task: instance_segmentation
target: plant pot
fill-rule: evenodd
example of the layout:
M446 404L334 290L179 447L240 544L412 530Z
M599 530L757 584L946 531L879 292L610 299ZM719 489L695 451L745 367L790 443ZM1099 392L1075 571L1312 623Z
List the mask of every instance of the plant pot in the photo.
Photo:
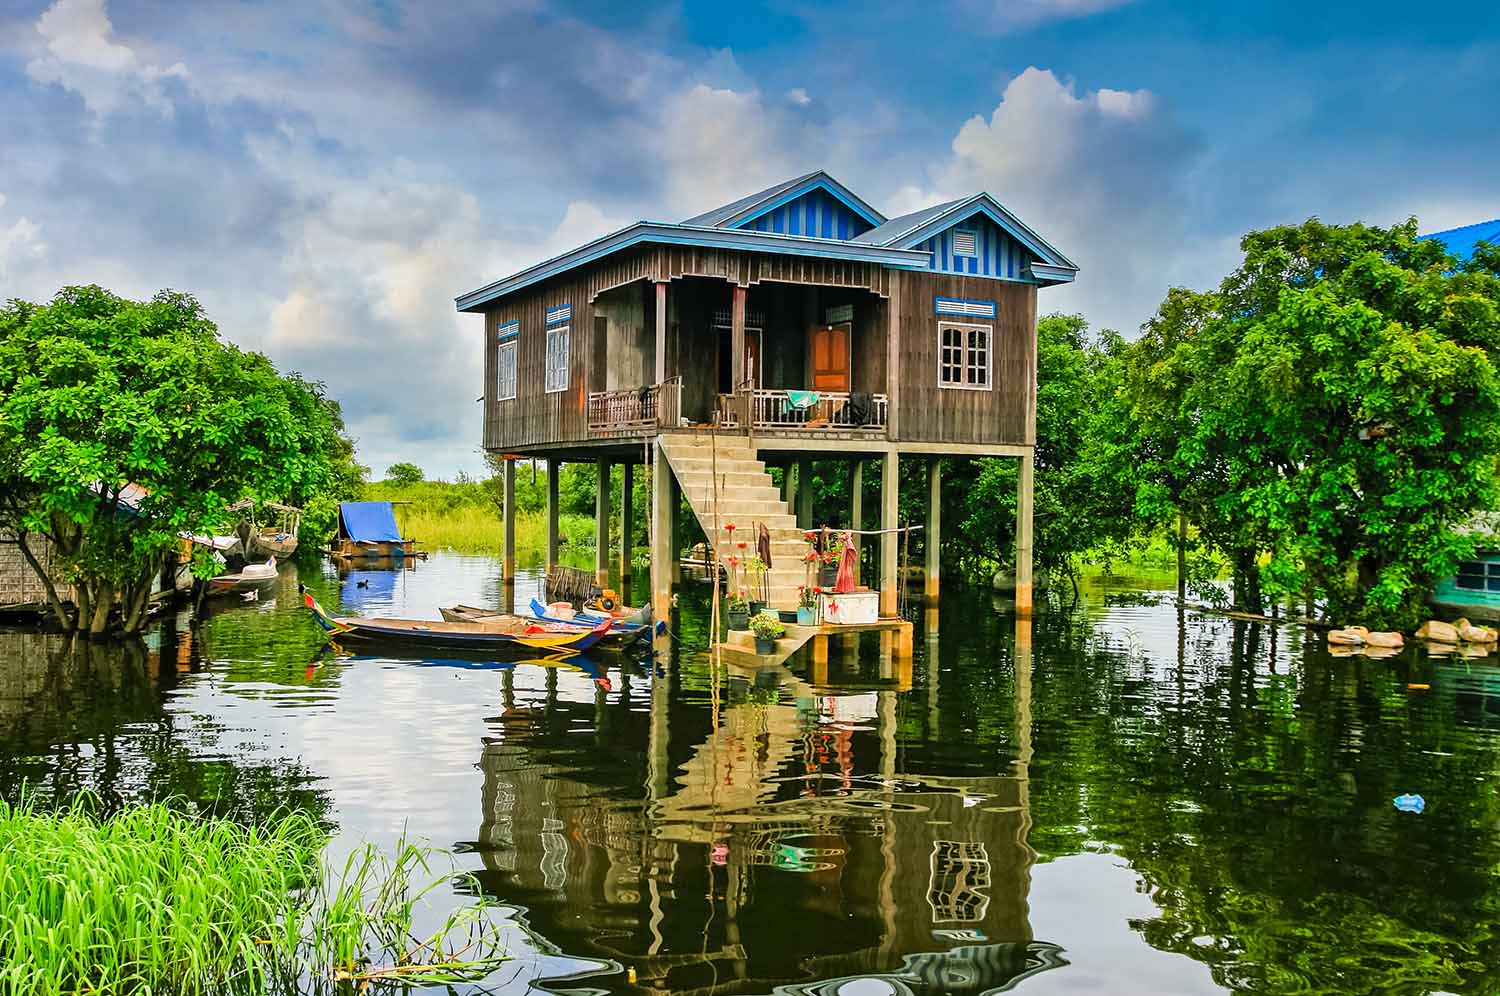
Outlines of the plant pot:
M796 621L799 625L806 626L812 626L816 624L816 610L812 607L798 607L796 615Z
M776 641L772 639L757 636L755 639L755 650L758 655L767 656L776 653Z
M748 624L749 614L747 610L743 609L736 610L732 609L728 611L728 628L733 631L743 631L748 629Z
M821 563L819 571L819 586L826 589L831 589L835 586L837 579L838 566L835 561L834 563Z
M797 610L777 610L778 619L784 624L797 624L799 617Z
M752 599L749 603L748 612L751 617L761 614L766 609L766 602Z

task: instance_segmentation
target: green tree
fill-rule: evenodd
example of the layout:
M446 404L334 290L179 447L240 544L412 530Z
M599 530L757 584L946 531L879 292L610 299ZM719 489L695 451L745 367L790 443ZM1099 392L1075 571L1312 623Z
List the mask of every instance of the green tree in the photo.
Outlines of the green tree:
M407 462L398 462L388 468L386 474L386 481L397 486L410 486L422 482L425 478L424 472L417 465Z
M177 548L179 534L223 528L226 505L243 497L276 500L322 493L334 479L328 434L332 410L298 378L281 378L266 357L227 345L194 297L166 290L145 302L129 301L96 286L66 287L46 306L11 300L0 312L0 525L17 533L22 549L45 584L56 621L67 628L135 632L143 628L153 579ZM72 614L32 556L31 540L37 536L51 541L77 597Z
M1500 285L1492 255L1481 253L1464 268L1436 242L1417 240L1415 219L1391 228L1327 225L1316 220L1246 235L1244 261L1211 296L1170 295L1158 317L1163 335L1142 340L1144 376L1133 381L1141 427L1161 444L1149 485L1187 507L1205 536L1231 559L1238 605L1258 612L1263 591L1274 596L1315 587L1326 595L1332 616L1379 625L1409 625L1435 579L1449 573L1474 542L1454 528L1498 500L1495 457L1500 450L1500 382L1493 357L1500 342Z

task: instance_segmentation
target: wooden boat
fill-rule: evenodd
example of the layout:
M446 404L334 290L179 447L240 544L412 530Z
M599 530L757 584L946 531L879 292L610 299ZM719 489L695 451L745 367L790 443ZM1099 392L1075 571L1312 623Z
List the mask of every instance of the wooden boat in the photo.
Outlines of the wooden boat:
M382 558L401 559L426 556L416 551L415 541L400 535L394 514L392 501L378 502L345 502L340 504L338 534L330 548L330 555L337 560L373 559Z
M285 557L294 554L298 547L298 540L295 533L286 533L273 530L266 530L251 536L250 543L252 550L256 553L268 555Z
M541 623L568 625L587 630L592 629L602 622L607 621L605 617L588 613L577 613L572 618L549 612L534 598L531 605L533 617ZM652 628L638 624L625 623L618 620L608 620L612 622L612 629L600 642L600 648L627 646L648 635ZM493 609L464 605L439 608L443 619L448 622L482 622L504 615ZM663 625L656 628L661 631L666 630Z
M219 596L234 594L242 594L253 591L259 593L270 589L278 578L275 557L262 564L247 564L241 571L217 576L208 581L208 595Z
M551 654L563 651L581 652L594 645L611 630L614 621L606 620L589 629L573 625L547 623L519 616L499 615L475 622L448 622L391 618L334 617L327 613L304 587L300 586L304 602L324 629L336 640L368 640L391 645L417 647L446 647L526 654Z

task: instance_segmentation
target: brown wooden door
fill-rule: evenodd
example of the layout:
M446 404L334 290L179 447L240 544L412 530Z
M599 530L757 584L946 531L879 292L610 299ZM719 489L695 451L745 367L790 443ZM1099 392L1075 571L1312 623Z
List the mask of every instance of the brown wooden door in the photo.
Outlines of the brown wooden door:
M847 323L814 328L811 335L812 349L812 381L811 386L812 390L846 392L850 391L850 327Z
M762 388L764 383L763 372L761 361L761 337L759 333L747 331L745 335L745 375L755 389Z

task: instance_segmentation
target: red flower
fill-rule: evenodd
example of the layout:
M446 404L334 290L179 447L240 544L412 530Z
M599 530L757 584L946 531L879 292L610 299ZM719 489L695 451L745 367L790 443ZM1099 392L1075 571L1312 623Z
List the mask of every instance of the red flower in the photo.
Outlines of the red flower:
M815 594L821 594L822 590L820 586L813 589Z
M736 528L733 523L729 523L724 526L726 531L732 532Z
M734 556L730 556L728 559L728 563L732 566L736 566L738 562L738 558Z
M737 545L739 549L744 549L748 546L746 541L741 541Z

